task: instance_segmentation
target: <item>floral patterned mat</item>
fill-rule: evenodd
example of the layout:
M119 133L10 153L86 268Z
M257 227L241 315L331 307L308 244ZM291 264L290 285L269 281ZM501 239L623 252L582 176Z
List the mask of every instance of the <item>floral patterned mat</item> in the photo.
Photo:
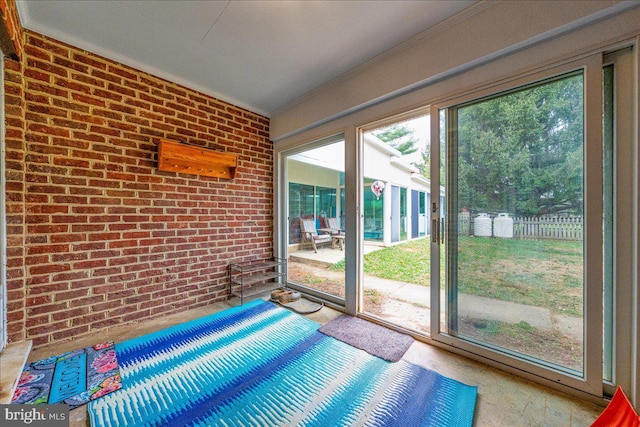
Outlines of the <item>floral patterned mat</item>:
M31 363L25 366L12 399L12 403L23 404L54 404L59 403L68 404L73 409L121 388L122 388L120 373L113 341L107 341L84 349L76 350Z

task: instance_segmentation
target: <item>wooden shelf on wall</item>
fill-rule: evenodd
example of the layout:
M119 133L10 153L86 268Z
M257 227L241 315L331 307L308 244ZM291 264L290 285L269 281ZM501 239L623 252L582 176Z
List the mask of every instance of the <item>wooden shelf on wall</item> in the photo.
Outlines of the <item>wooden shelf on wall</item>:
M158 170L165 171L231 179L235 177L238 160L237 155L197 146L184 144L176 141L165 140L161 140L159 144L158 153Z

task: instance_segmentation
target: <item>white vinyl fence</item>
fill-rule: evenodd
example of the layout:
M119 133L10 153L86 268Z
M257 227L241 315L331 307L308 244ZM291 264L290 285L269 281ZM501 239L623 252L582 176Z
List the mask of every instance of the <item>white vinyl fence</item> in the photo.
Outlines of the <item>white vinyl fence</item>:
M583 240L583 217L514 217L514 238L533 239L573 240Z
M579 241L583 239L583 217L579 216L572 216L570 217L513 217L513 238L528 239L572 240ZM459 216L459 234L464 235L472 235L474 231L474 219L465 213ZM495 216L491 215L491 216L495 222Z

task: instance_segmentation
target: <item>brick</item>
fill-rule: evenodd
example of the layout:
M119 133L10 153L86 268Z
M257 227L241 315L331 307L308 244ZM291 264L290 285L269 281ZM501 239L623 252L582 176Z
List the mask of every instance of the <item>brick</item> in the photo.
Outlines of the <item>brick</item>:
M95 142L106 142L106 137L102 135L98 135L90 133L74 131L72 134L73 139L74 138Z
M122 323L122 319L120 318L107 318L103 321L101 321L95 322L90 324L90 329L93 331L98 331L103 330L112 326L117 325Z
M27 297L25 303L26 301L26 307L36 306L40 306L46 304L50 304L52 301L52 296L50 295L39 295L41 296L37 296Z
M85 315L72 319L71 324L72 326L76 326L85 325L89 323L93 324L98 321L103 321L106 317L106 313L102 312L97 314Z
M100 70L91 70L91 75L97 78L105 81L117 83L121 83L122 79L118 76L115 74L104 72Z
M69 60L65 58L57 57L59 56L53 56L53 63L61 66L62 67L74 70L84 74L88 73L89 68L87 65Z
M81 270L92 269L106 266L107 263L106 260L90 260L92 261L77 262L72 264L74 270Z
M24 76L27 78L40 81L47 83L51 83L52 78L50 74L36 70L30 69L29 69L24 72Z
M44 315L40 316L32 316L27 319L26 320L26 324L27 328L50 323L49 322L49 315Z
M84 279L70 283L70 287L73 289L86 288L91 288L95 286L99 286L104 284L105 282L104 278L96 277L98 278ZM52 278L56 279L57 275Z
M53 333L51 337L52 341L57 340L61 340L78 336L85 334L89 332L89 326L81 326L83 327L70 328L66 328L59 332Z
M15 338L14 339L12 335L8 335L11 337L10 339L18 341L25 339L28 337L31 339L34 348L42 347L48 345L50 340L50 336L47 335L38 337L31 337L27 335L22 335L26 338L20 339L22 338ZM11 334L11 327L12 325L10 323L9 328L9 334Z
M74 60L84 64L86 64L92 67L101 69L106 71L107 67L107 63L103 60L96 58L89 54L86 54L82 52L71 52L72 56L71 56Z
M66 320L74 317L83 316L87 315L90 311L88 307L81 307L70 310L68 310L61 312L55 313L51 315L52 319L56 321Z
M105 107L106 105L106 100L93 96L89 96L80 94L78 93L73 93L72 95L72 99L82 104L87 104L100 107Z
M123 66L117 66L111 65L107 68L112 74L120 76L130 81L136 81L138 77L138 73L134 70L130 69L125 69L121 67Z
M42 264L44 265L31 266L28 270L30 275L34 276L42 274L48 274L65 271L68 271L71 267L67 264Z
M67 308L67 303L57 303L55 304L42 304L35 306L27 308L27 313L29 316L33 315L46 314L61 311Z
M72 80L92 86L100 88L106 87L106 83L99 79L84 74L80 74L72 73ZM89 86L86 90L82 91L85 93L91 93L91 89Z
M32 132L37 133L45 134L51 136L56 136L68 138L70 135L69 130L67 129L44 125L33 124L28 127L28 131Z
M59 322L57 323L50 323L36 327L27 329L27 336L33 337L47 333L50 333L65 327L67 326L66 322Z
M85 306L90 306L104 301L104 295L97 295L93 296L82 298L71 299L68 304L70 308Z
M129 97L134 98L136 97L136 93L135 90L122 86L113 83L109 83L107 87L109 91L115 92Z
M87 95L91 95L93 88L88 85L74 81L64 79L56 78L54 83L56 86L71 90L71 91L76 92ZM76 97L73 99L79 100L82 98Z
M26 93L27 97L30 94L38 93L42 94L42 93L62 98L68 98L69 91L60 88L55 86L51 86L48 77L44 83L37 81L28 81L27 84L27 88L26 88L29 92ZM47 76L46 74L42 77Z
M78 298L85 297L89 294L87 289L79 289L66 292L61 292L56 294L55 297L56 302L71 300L77 301Z
M119 102L122 101L123 97L121 94L115 93L110 90L112 89L106 90L94 89L92 93L94 95L93 96L101 98L106 100Z
M27 228L27 234L30 234L25 239L37 238L38 234L42 234L63 233L67 232L68 228L66 224L61 225L40 224L36 225L29 225ZM30 241L35 243L35 240Z

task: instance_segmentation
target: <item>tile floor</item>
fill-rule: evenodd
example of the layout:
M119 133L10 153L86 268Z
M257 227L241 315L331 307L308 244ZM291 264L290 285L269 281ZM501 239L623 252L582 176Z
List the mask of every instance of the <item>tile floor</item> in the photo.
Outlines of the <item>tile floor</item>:
M589 426L602 410L600 406L577 399L473 361L427 344L416 341L404 356L405 360L435 371L468 384L478 386L478 397L474 422L474 426L491 427L560 427L564 426L571 427ZM229 307L229 303L221 302L205 307L151 321L125 326L116 327L102 333L98 337L93 336L49 346L32 351L28 360L33 361L74 349L89 346L98 341L108 340L121 341L222 310ZM89 426L86 408L82 407L71 412L71 427ZM325 323L341 313L325 307L318 312L306 316L319 323Z

